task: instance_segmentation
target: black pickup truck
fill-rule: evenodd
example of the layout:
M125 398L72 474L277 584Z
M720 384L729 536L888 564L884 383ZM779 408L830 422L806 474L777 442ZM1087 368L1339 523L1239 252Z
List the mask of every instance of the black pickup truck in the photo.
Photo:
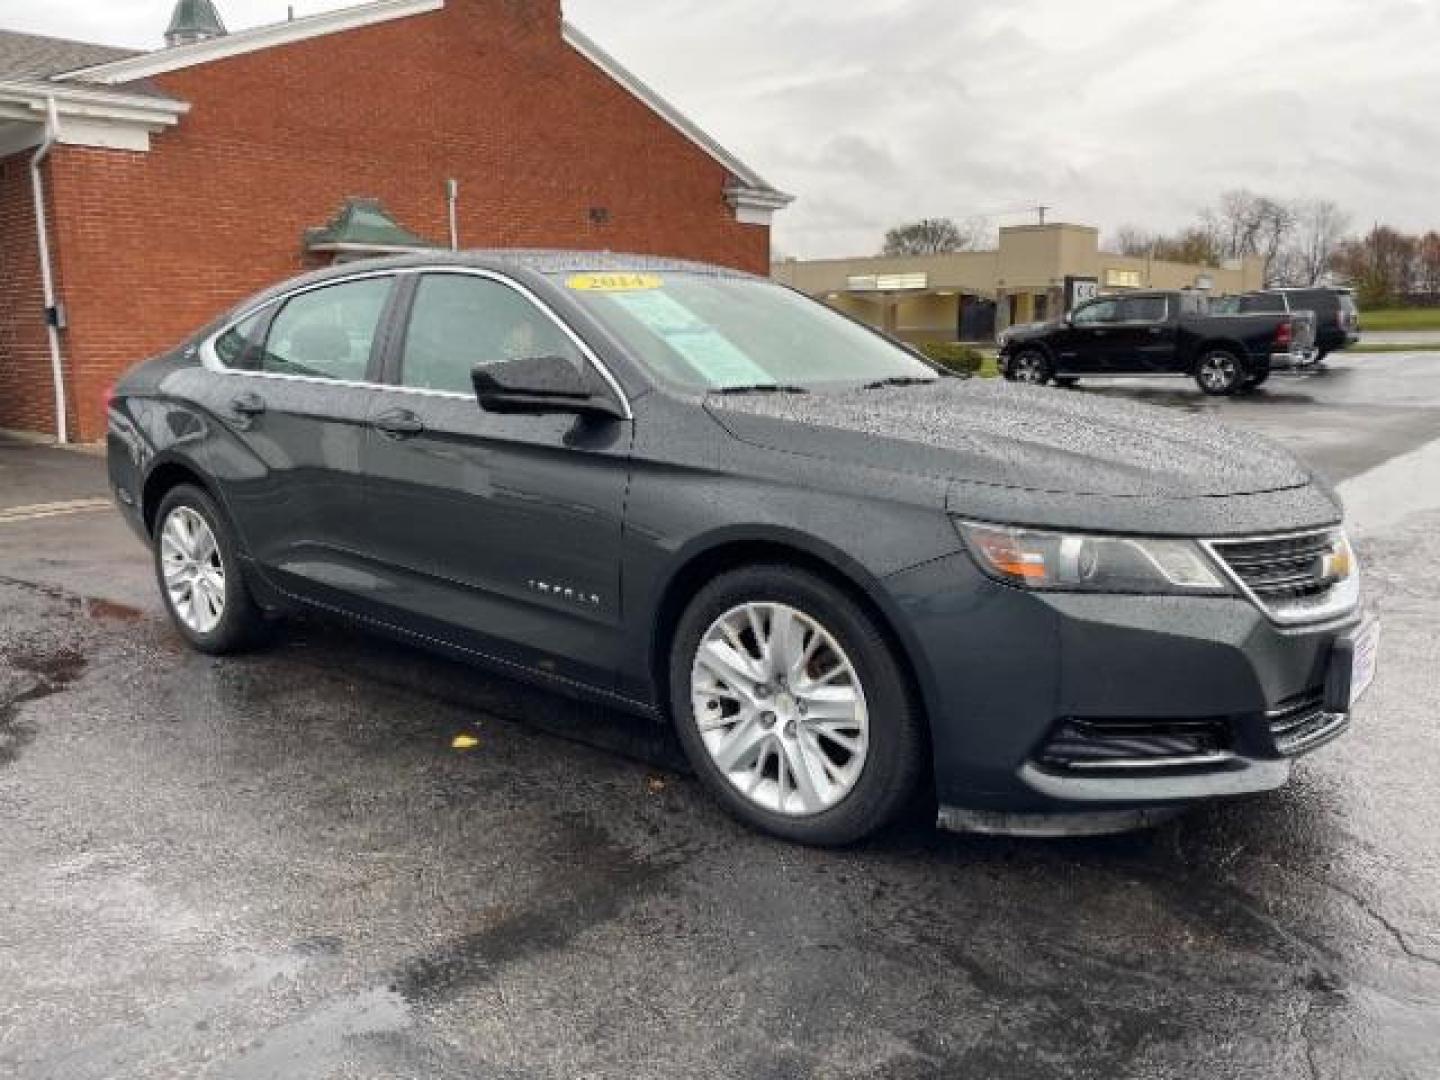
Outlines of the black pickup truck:
M1060 321L1014 327L1000 335L1000 372L1011 381L1068 386L1087 376L1181 376L1194 378L1205 394L1223 396L1260 385L1278 368L1302 368L1314 363L1314 315L1306 312L1275 314L1211 314L1209 298L1196 292L1139 292L1098 298L1080 306Z

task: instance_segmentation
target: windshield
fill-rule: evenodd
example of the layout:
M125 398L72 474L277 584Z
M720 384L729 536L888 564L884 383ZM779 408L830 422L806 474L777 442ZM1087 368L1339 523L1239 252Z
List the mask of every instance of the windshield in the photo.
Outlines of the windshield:
M561 282L574 299L630 349L631 353L663 381L695 392L717 392L756 389L806 390L938 378L937 372L901 347L815 301L769 282L689 273L598 273L567 276Z

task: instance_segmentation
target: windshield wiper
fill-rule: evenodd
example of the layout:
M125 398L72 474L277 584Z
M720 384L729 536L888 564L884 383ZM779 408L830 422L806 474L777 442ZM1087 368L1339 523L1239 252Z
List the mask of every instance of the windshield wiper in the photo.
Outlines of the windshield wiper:
M721 396L768 393L798 394L802 395L811 393L808 389L799 386L780 384L755 384L721 388L710 392L716 395Z
M941 379L913 376L900 376L875 381L864 385L862 390L872 390L893 387L902 387L920 385L929 385L939 381Z

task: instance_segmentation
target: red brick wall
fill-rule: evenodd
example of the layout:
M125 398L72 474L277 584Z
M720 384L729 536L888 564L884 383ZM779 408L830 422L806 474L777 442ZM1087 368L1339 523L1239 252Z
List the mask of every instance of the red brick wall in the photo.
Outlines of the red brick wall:
M52 432L55 426L53 388L36 233L30 162L33 151L0 159L0 428ZM53 192L47 190L48 201L53 205Z
M66 336L82 439L103 435L102 391L128 365L177 341L241 297L305 268L300 239L305 228L326 223L348 195L379 197L403 225L439 243L447 239L444 179L460 180L460 240L466 247L572 247L684 256L766 273L769 260L769 229L738 224L724 198L727 171L561 40L559 0L448 0L443 11L250 54L159 77L154 82L194 107L177 128L154 138L150 154L63 147L54 158L55 231L72 327ZM592 224L591 207L608 209L609 224Z

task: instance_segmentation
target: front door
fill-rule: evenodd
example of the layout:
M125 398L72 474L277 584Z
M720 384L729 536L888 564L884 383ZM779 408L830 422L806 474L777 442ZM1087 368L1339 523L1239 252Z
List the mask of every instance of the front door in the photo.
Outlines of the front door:
M349 591L360 562L355 552L363 529L361 461L380 357L380 332L395 280L389 276L369 276L302 292L238 324L215 342L221 376L205 380L205 404L235 438L212 441L210 471L225 478L228 506L248 552L278 578L284 588L324 599Z
M372 550L387 580L383 598L390 614L501 661L603 687L614 683L620 647L620 552L633 423L572 415L500 415L480 410L470 381L475 365L533 356L562 356L579 366L592 363L574 336L521 289L499 278L472 273L433 272L412 282L407 327L395 342L388 380L396 385L379 393L370 416L373 432L365 450L366 501Z
M1063 374L1088 375L1100 374L1112 369L1112 357L1115 341L1114 335L1119 316L1119 301L1114 298L1102 298L1078 307L1071 317L1068 327L1060 332L1055 347L1056 369Z

